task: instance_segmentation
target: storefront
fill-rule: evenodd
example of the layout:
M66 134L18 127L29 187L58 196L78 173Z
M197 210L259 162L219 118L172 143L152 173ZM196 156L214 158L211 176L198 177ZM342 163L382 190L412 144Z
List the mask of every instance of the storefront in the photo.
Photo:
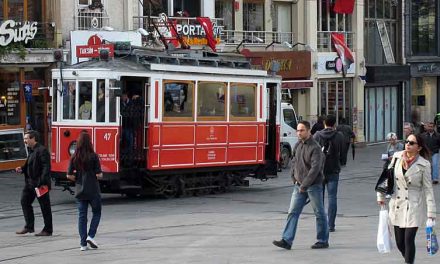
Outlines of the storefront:
M382 65L378 66L367 66L366 84L364 92L365 104L365 136L366 142L378 142L386 140L386 135L390 132L394 132L401 136L402 131L403 117L403 108L402 101L404 92L405 82L409 81L409 67L404 65Z
M41 135L40 141L44 144L48 143L50 112L50 101L48 91L40 88L47 86L50 82L50 72L54 61L53 50L49 48L53 45L55 24L40 22L45 20L46 12L46 1L4 0L0 2L0 33L1 37L0 42L0 170L12 169L22 164L28 155L23 140L25 131L31 129L39 131Z
M282 77L282 93L284 101L292 103L298 115L305 117L307 116L310 105L310 90L313 86L313 81L310 79L311 75L311 52L307 51L280 51L252 52L247 49L243 49L241 52L245 57L249 59L251 64L256 68L266 70Z

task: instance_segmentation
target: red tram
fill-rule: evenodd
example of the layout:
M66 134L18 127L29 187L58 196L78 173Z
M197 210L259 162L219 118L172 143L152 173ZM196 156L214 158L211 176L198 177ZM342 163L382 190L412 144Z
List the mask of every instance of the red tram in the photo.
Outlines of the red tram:
M52 70L52 106L51 151L52 175L57 185L67 186L66 171L70 157L75 149L77 136L85 129L91 134L95 149L101 160L104 176L100 183L102 192L113 193L124 193L128 195L153 194L175 196L225 190L231 185L248 185L247 177L265 179L276 176L279 157L280 97L280 78L269 75L266 71L251 69L249 62L240 57L227 57L205 52L191 50L157 51L137 49L124 56L106 60L95 60Z

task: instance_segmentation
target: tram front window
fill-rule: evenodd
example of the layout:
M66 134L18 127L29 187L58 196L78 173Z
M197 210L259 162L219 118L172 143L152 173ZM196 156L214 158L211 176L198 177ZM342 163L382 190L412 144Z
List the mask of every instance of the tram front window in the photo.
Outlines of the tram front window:
M178 120L182 119L189 120L193 120L193 106L194 84L193 82L178 81L165 81L164 84L163 107L163 115L165 119L172 120Z
M92 105L91 101L92 93L92 83L90 82L79 82L80 91L79 97L79 101L80 105L78 114L78 118L81 120L90 120L92 117Z
M76 93L76 85L75 81L69 81L67 82L63 82L63 119L67 120L71 119L75 119L75 113Z

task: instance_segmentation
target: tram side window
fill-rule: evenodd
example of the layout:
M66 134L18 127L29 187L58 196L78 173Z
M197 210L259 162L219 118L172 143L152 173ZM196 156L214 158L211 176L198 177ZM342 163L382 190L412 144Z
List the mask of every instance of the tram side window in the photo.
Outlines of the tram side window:
M230 94L230 120L238 120L251 121L256 120L256 85L252 84L236 83L231 83Z
M193 106L194 84L193 82L177 81L164 81L163 98L163 114L164 120L186 120L190 121L193 120Z
M57 120L57 116L58 94L58 80L54 79L56 80L53 80L53 90L52 95L53 93L52 108L51 106L52 112L48 113L51 114L53 118L53 121L56 122Z
M76 85L75 81L68 81L63 83L63 119L67 120L71 119L75 119L75 113L76 93Z
M106 109L105 100L105 80L98 80L97 84L96 103L96 107L97 111L96 120L98 122L105 122L105 107Z
M226 83L214 82L199 82L197 90L197 115L200 120L226 120L225 111L226 113L225 95L227 88Z
M80 104L78 115L79 120L91 120L92 116L92 82L79 82L79 106Z
M117 106L116 100L117 96L116 98L114 87L115 89L116 80L110 80L109 83L109 122L116 122L116 104Z

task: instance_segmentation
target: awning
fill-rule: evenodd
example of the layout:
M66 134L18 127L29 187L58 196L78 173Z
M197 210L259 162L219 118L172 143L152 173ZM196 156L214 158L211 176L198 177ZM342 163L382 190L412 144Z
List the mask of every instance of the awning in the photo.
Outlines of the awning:
M309 80L289 80L285 81L282 81L282 85L281 88L284 89L300 89L309 88L313 87L313 81Z

